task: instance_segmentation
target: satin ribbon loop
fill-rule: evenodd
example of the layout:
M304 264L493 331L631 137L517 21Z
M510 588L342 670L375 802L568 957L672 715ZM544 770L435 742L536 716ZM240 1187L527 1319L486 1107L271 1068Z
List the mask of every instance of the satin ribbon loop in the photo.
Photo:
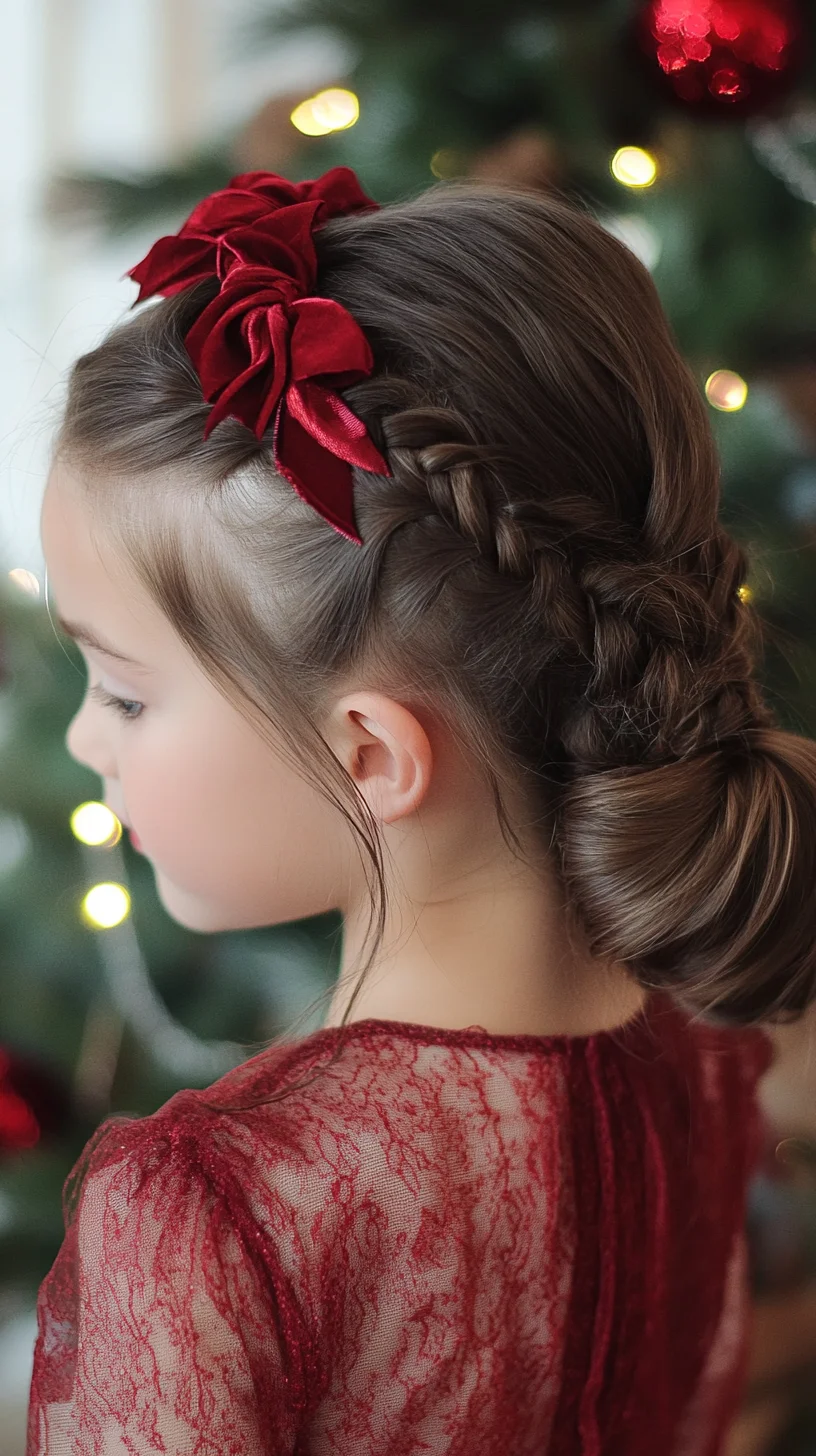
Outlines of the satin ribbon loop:
M318 179L296 183L267 172L246 172L198 203L177 234L159 238L146 255L127 275L140 285L137 303L155 294L169 296L209 279L217 279L220 287L185 336L185 345L201 381L204 399L212 406L205 425L205 438L227 417L237 418L261 440L270 427L277 471L341 534L362 545L354 520L352 467L386 475L391 472L364 425L337 392L370 375L375 363L368 339L351 315L337 301L316 296L317 264L313 233L333 216L376 208L349 167L335 167Z

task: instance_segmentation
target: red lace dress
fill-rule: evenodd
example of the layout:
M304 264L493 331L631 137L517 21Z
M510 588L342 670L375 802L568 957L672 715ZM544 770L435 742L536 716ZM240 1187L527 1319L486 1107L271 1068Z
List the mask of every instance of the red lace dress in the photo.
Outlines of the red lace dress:
M694 1025L661 997L624 1029L581 1038L500 1035L373 1020L323 1030L260 1052L205 1091L182 1090L149 1118L111 1118L96 1132L66 1185L66 1239L40 1290L27 1456L328 1456L546 1456L715 1456L738 1398L746 1307L743 1223L746 1186L759 1148L754 1086L769 1057L765 1036ZM282 1091L309 1073L307 1086Z

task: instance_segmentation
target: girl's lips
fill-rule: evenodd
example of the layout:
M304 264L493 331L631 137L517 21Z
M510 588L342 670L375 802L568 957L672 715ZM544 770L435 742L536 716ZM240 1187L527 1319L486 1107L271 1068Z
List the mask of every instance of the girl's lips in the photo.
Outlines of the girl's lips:
M133 829L129 830L131 842L133 847L137 852L141 852L141 842Z

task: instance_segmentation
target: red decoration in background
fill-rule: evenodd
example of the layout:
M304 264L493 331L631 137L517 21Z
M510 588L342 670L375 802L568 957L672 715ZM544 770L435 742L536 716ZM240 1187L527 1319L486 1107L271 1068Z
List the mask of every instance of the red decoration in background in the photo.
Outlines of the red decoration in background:
M65 1131L70 1120L70 1093L60 1078L39 1062L0 1045L0 1155L24 1152L36 1147L42 1139L60 1135Z
M801 11L795 0L649 0L637 22L642 48L654 58L677 98L695 110L712 115L747 116L761 111L786 95L801 69L806 49L805 26Z

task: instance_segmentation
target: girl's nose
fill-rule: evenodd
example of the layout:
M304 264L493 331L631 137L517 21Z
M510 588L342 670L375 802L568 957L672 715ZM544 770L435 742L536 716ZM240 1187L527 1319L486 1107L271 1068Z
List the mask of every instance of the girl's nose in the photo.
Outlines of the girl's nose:
M98 714L93 711L93 705L86 699L71 722L67 731L65 740L68 751L74 759L104 778L115 777L115 767Z

